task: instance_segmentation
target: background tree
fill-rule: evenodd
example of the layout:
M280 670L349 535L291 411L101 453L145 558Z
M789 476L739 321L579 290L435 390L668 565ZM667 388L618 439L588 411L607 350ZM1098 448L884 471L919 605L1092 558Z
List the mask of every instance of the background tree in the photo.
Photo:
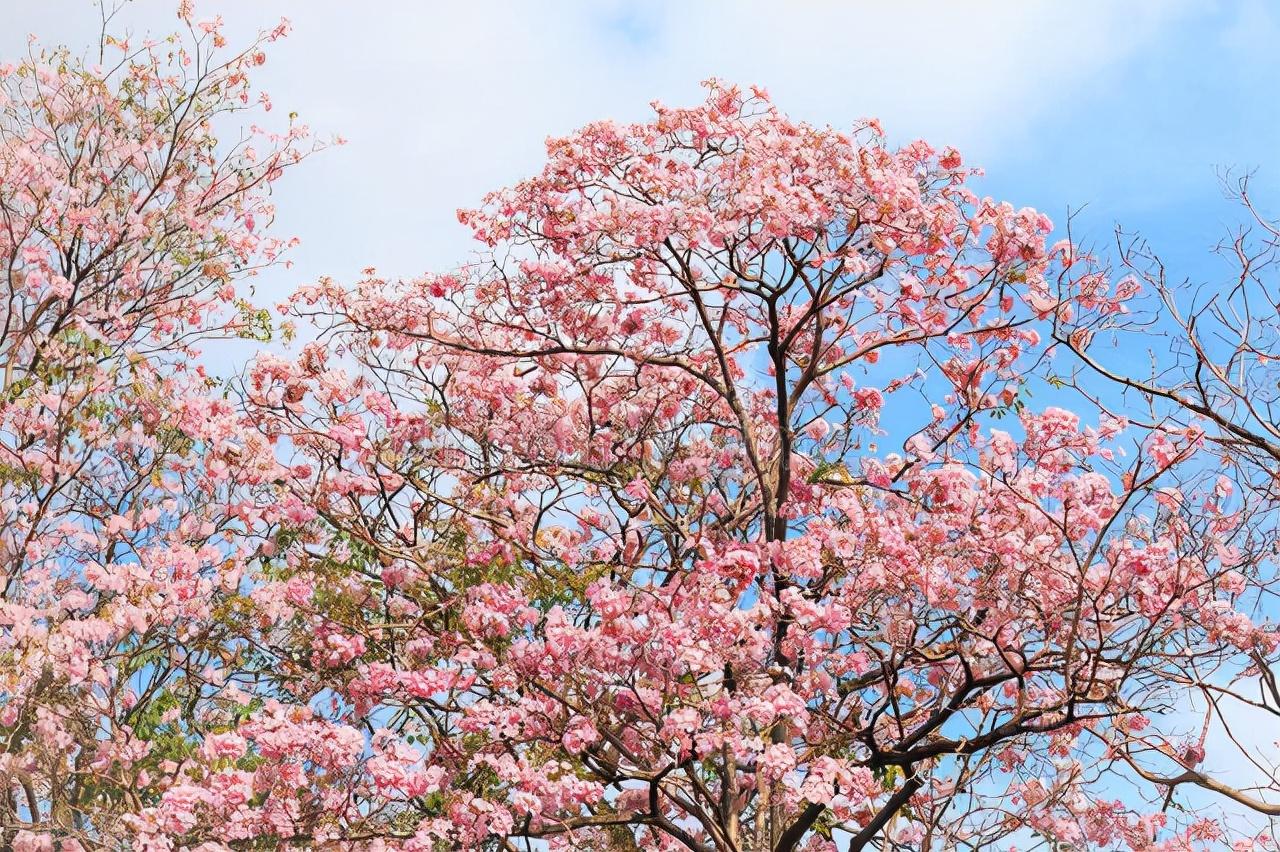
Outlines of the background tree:
M35 46L24 61L0 66L0 475L0 568L4 575L0 638L0 816L4 848L100 847L136 836L126 817L157 801L175 765L216 721L207 710L228 700L228 679L244 656L225 608L237 591L256 511L242 494L272 477L271 448L244 439L234 408L196 358L198 341L211 336L262 334L264 317L237 299L234 282L275 259L284 244L263 234L273 215L267 187L302 155L300 126L277 137L255 132L230 145L217 143L214 125L254 105L247 74L264 60L262 45L284 33L284 25L239 52L224 56L218 20L196 22L183 6L184 36L137 43L104 35L95 62Z

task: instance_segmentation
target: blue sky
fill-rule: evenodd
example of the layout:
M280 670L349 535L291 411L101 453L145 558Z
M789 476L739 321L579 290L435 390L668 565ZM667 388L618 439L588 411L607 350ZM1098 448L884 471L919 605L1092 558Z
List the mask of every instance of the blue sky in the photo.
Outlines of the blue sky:
M1218 268L1206 250L1238 217L1233 205L1224 202L1217 176L1221 169L1257 170L1254 190L1264 209L1280 210L1280 117L1273 93L1280 82L1280 55L1274 50L1280 31L1274 3L1213 4L1179 16L1123 61L1095 73L1089 82L1033 121L1018 144L1000 149L987 168L990 193L1026 199L1061 222L1065 208L1087 205L1080 221L1092 236L1103 237L1114 221L1147 234L1178 270L1194 278L1212 275Z

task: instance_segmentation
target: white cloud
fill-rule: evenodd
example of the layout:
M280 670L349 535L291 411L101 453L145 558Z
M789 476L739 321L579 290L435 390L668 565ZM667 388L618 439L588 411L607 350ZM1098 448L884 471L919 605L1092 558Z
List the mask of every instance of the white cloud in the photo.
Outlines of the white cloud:
M222 12L233 40L284 15L293 19L294 34L274 47L261 79L280 111L296 110L319 131L345 135L350 145L321 155L280 186L281 222L304 239L297 270L271 285L274 296L298 281L326 272L346 276L373 262L388 273L407 274L452 264L469 248L453 211L538 167L544 139L599 117L641 118L654 98L678 104L699 98L698 81L711 75L767 86L783 108L811 120L843 125L862 115L878 115L896 138L921 136L962 147L973 161L990 162L1004 146L1020 144L1038 117L1147 43L1186 9L1182 0L988 3L947 3L589 2L433 4L409 1L265 0L255 3L198 4L203 13ZM0 14L0 52L24 50L23 33L36 32L47 42L88 45L96 32L95 12L86 0L48 0L38 4L11 1ZM174 2L150 0L129 5L121 18L137 30L166 31L176 25Z

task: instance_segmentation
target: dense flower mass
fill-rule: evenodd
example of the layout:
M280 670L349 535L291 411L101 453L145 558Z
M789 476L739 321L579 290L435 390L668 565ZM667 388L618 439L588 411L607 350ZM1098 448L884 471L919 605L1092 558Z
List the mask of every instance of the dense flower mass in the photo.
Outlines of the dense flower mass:
M82 67L60 52L0 70L0 208L9 293L0 348L0 565L0 732L4 845L13 849L694 850L698 852L1019 847L1194 850L1271 843L1262 825L1214 803L1278 814L1261 792L1236 790L1204 773L1206 729L1189 731L1187 706L1268 679L1280 640L1264 609L1270 562L1251 548L1261 504L1243 502L1228 474L1202 488L1215 423L1126 417L1082 395L1083 413L1026 403L1036 382L1060 386L1051 359L1072 323L1123 316L1137 289L1129 278L1114 285L1039 213L977 196L959 153L918 142L894 148L873 120L843 132L790 120L761 92L710 81L706 102L629 125L601 122L550 143L543 171L460 214L479 246L465 267L412 280L317 281L279 309L311 330L304 345L262 353L231 383L208 374L195 347L205 337L269 335L273 316L239 299L234 285L287 246L266 235L269 184L310 149L300 126L227 148L213 138L214 119L247 104L261 43L225 60L218 21L196 22L184 5L191 42L117 43L115 68ZM1210 793L1198 817L1173 799L1185 786Z

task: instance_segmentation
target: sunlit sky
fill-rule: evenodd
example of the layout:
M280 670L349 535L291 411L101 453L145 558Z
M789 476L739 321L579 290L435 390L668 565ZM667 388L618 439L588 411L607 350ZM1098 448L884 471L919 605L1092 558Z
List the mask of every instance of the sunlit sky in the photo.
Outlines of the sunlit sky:
M988 173L980 189L1016 204L1036 206L1063 223L1067 209L1084 208L1076 233L1104 242L1117 222L1144 232L1174 261L1174 272L1207 279L1217 271L1206 252L1233 217L1218 188L1218 168L1257 169L1259 199L1280 201L1280 121L1274 96L1280 85L1280 7L1260 0L1229 2L1174 0L961 3L571 2L441 3L377 0L355 3L330 0L197 0L197 16L223 15L233 45L284 16L294 23L291 37L273 46L260 79L281 114L295 111L321 135L342 134L350 143L314 159L279 185L280 225L303 240L291 270L274 272L266 285L273 297L323 273L345 278L372 264L388 275L409 275L454 265L470 248L453 211L539 167L545 138L597 118L642 119L653 99L681 105L700 99L699 81L711 76L766 87L782 109L810 121L846 126L860 116L877 116L896 142L919 138L956 146ZM96 42L98 15L90 0L0 0L0 53L10 58L26 50L27 34L82 49ZM117 28L164 33L176 27L176 0L132 0L117 19Z

